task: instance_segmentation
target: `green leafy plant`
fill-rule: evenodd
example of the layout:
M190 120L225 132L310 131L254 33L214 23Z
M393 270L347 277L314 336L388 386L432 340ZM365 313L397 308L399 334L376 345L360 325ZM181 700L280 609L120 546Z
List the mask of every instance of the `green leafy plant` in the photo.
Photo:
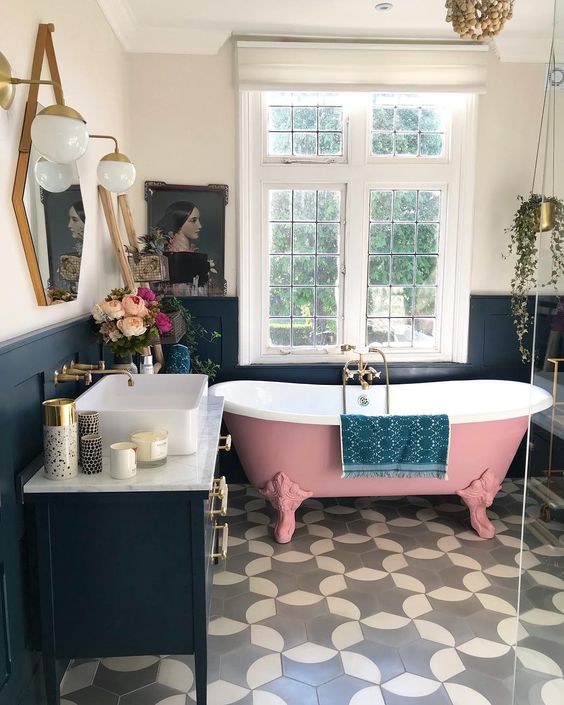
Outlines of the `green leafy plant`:
M166 236L162 230L158 228L152 228L149 233L141 236L139 238L141 245L142 252L163 255L167 244L170 238Z
M515 214L511 226L505 230L510 234L509 252L517 257L511 282L511 309L522 361L529 362L531 355L525 344L525 340L532 320L528 312L528 297L537 284L538 250L537 234L540 229L540 211L543 202L553 203L553 229L550 235L551 267L550 278L541 286L551 286L556 289L558 282L564 271L564 202L558 198L531 193L527 200L522 196L517 197L521 204Z
M186 333L184 338L184 342L190 351L190 357L192 368L196 373L208 375L212 381L221 367L217 364L210 359L202 360L198 354L198 346L200 341L204 340L208 342L212 342L221 338L221 334L217 331L210 332L204 327L196 321L180 300L174 297L166 297L161 302L161 310L165 313L169 314L177 311L181 313L186 323Z

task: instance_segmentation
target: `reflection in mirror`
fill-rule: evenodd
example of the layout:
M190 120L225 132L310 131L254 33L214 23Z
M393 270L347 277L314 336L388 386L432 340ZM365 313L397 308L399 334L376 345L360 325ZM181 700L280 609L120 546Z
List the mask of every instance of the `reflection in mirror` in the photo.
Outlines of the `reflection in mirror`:
M54 304L72 300L77 296L79 283L85 222L85 216L76 164L72 164L73 174L72 183L66 190L59 192L50 192L38 185L35 176L35 166L40 157L32 146L24 194L24 207L31 232L38 265L48 304Z

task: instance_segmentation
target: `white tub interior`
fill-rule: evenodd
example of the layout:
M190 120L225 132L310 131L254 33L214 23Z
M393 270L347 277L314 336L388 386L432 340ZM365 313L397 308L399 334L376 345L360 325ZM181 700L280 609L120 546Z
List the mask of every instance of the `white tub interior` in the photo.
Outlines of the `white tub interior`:
M448 414L452 423L468 423L515 418L538 412L551 406L552 400L550 393L539 387L519 382L496 380L469 380L390 385L390 414ZM301 423L334 425L339 423L339 416L342 412L342 388L338 385L315 385L257 381L234 381L214 385L208 393L225 397L225 411L261 419ZM385 384L377 384L364 391L357 385L347 387L347 413L373 415L385 413ZM368 406L360 405L368 398Z

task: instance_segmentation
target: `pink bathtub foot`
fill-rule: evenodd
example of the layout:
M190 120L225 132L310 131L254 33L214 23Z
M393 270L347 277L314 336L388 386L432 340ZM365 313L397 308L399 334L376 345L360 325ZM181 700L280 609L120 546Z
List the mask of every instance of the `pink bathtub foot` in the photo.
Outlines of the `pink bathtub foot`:
M480 537L486 539L492 539L495 535L495 529L487 515L486 508L490 506L501 486L494 473L488 468L481 476L464 489L456 491L468 507L470 511L470 518L472 526Z
M288 543L292 538L295 528L295 511L300 505L304 499L312 496L313 492L304 490L295 482L282 472L278 472L260 491L270 502L277 511L278 516L274 532L275 539L279 543Z

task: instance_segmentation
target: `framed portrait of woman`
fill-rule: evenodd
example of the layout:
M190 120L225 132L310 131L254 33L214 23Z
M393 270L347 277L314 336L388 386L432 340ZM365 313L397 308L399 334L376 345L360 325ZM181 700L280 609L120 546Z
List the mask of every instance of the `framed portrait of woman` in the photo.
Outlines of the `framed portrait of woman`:
M224 272L225 214L228 197L228 185L212 184L205 186L179 185L148 180L145 184L145 196L148 206L148 234L144 237L145 251L157 251L167 256L169 267L169 281L159 286L163 293L176 296L223 296L226 292Z

